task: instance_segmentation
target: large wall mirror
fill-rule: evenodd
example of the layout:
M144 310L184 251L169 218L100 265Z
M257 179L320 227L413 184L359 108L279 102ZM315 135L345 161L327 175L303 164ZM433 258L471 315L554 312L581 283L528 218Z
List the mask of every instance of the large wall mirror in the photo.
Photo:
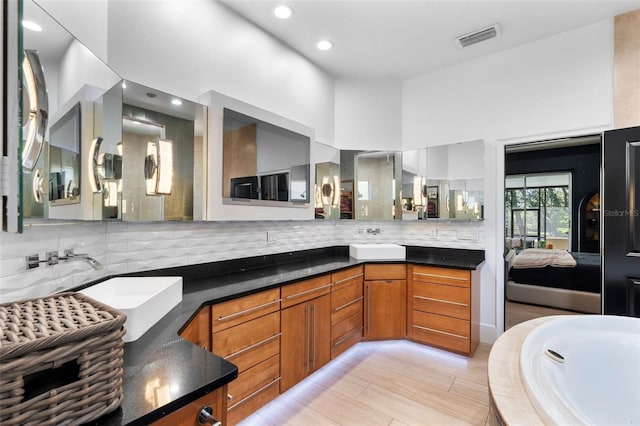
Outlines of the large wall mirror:
M238 204L271 206L305 204L310 204L310 154L311 140L308 136L228 108L224 108L223 129L223 201L228 204Z
M484 218L484 145L482 140L462 143L430 147L400 152L390 151L370 151L323 149L330 153L320 157L316 165L315 214L316 219L397 220L480 220ZM339 187L339 191L335 192L334 187Z
M32 0L23 0L23 22L28 22L21 27L24 51L22 64L23 98L22 104L23 118L23 185L22 189L23 199L22 217L26 222L53 219L91 220L95 218L92 196L87 179L89 168L86 158L93 136L96 119L94 112L94 101L120 80L119 76L99 59L54 19Z
M403 152L402 181L402 207L404 220L444 219L449 220L479 220L484 218L484 145L482 140L462 143L436 146Z
M78 220L170 221L201 220L205 219L205 206L207 109L203 105L136 83L123 80L35 3L31 0L24 0L24 20L37 24L41 31L23 29L25 54L23 65L24 97L23 106L25 127L23 131L23 217L28 221L53 219Z

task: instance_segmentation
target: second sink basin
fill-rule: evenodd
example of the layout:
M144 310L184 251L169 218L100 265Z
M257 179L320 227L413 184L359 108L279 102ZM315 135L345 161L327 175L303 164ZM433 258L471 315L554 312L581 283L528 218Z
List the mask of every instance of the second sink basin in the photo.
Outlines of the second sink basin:
M349 253L351 257L360 260L406 260L406 247L396 244L351 244L349 247Z
M128 317L125 323L126 333L123 340L127 342L135 341L139 338L182 300L182 277L116 277L86 288L79 292L121 311Z

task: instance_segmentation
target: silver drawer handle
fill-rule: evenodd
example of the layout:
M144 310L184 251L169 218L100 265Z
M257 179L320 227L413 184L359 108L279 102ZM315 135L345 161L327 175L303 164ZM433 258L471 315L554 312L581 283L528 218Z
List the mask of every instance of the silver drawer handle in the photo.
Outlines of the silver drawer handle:
M256 311L268 306L272 305L281 301L281 299L277 299L272 301L271 301L258 306L257 306L225 316L221 316L217 318L217 321L220 322L224 321Z
M359 328L353 330L338 340L333 343L333 346L337 346L348 340L350 338L355 334L358 333L362 333L362 331L364 327L357 327Z
M448 276L434 274L420 273L414 272L414 275L426 277L439 278L462 281L468 281L468 278L463 278Z
M246 352L251 350L268 342L277 338L281 336L281 333L278 333L261 341L256 343L249 346L224 357L225 360L232 358Z
M413 325L413 327L421 330L432 332L449 336L466 340L468 340L468 337L451 333L446 332L439 330L434 329L415 325Z
M349 277L342 279L332 284L337 285L359 277L361 277L365 274L362 273L359 273L359 274Z
M264 386L237 402L228 408L228 412L229 411L233 409L239 405L255 396L263 391L275 383L276 383L281 380L281 377L278 377L273 380Z
M468 304L464 303L449 301L441 299L427 297L414 295L413 297L417 299L425 300L443 303L455 305L459 306L468 307Z
M216 419L213 415L214 409L207 405L203 405L200 409L198 413L197 420L199 425L206 425L208 424L212 426L222 426L222 423Z
M360 297L338 307L334 308L333 312L337 312L351 305L364 299L364 296L360 296Z
M293 294L288 296L286 296L285 300L289 300L295 298L311 293L324 289L331 286L332 284L330 283L319 287L308 290L298 293Z

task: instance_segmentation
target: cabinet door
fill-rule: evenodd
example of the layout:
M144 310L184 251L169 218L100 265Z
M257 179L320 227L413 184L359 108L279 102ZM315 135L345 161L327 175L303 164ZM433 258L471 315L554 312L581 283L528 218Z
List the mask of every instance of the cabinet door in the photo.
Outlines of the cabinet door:
M281 328L282 332L281 341L281 378L280 391L284 392L306 377L309 371L309 361L310 307L309 303L304 303L285 309L281 311Z
M201 347L207 350L211 348L210 341L210 306L205 306L199 310L197 314L192 318L188 325L184 328L180 334L184 339Z
M313 300L311 316L312 321L311 350L311 372L315 371L330 361L331 357L331 323L330 317L331 315L331 300L330 295L326 295Z
M282 325L281 348L281 392L284 392L330 360L330 299L329 294L283 310L281 314Z
M375 281L365 281L365 340L401 339L406 337L406 280L377 280Z
M207 406L213 408L213 415L223 426L227 424L227 408L226 404L227 398L227 385L224 386L192 402L185 405L181 408L152 423L153 426L196 426L200 424L198 421L198 414L203 407Z

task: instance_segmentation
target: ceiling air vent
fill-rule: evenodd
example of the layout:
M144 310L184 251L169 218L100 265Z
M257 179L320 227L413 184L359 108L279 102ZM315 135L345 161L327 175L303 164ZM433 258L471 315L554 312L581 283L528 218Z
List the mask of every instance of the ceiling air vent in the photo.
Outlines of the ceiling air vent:
M465 35L460 36L455 39L456 44L461 48L466 47L485 40L493 38L501 34L500 28L498 24L496 24L489 27L481 29Z

